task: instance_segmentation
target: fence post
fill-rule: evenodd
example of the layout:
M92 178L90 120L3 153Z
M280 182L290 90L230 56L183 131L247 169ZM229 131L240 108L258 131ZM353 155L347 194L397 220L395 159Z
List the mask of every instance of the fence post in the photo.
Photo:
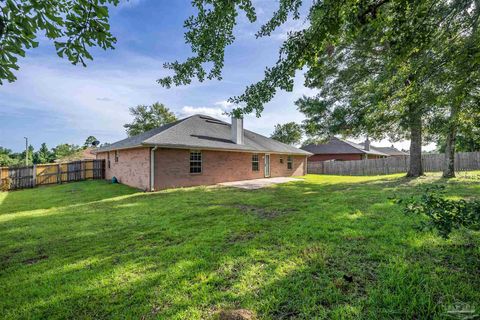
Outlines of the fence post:
M35 163L33 166L33 173L32 171L33 179L33 187L37 186L36 185L37 179L37 166Z
M57 184L61 184L61 165L59 164L57 164Z

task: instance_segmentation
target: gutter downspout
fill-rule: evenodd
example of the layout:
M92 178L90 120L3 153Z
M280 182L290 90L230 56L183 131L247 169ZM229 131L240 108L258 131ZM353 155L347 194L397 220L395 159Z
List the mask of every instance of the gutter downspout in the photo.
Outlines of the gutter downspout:
M154 182L155 169L154 167L155 165L155 149L156 151L158 147L156 146L152 148L151 147L150 160L150 190L151 192L155 191L154 184L155 180Z

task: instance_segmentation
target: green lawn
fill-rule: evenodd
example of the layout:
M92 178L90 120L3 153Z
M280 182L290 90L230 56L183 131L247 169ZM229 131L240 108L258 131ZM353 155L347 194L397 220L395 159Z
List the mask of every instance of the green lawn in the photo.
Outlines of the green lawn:
M261 319L417 319L446 318L446 312L457 303L464 303L480 312L480 233L456 231L449 240L443 240L434 233L416 229L421 218L404 215L391 198L416 193L421 183L445 183L451 196L480 197L480 172L475 172L447 182L433 175L410 181L399 175L372 177L306 176L305 180L254 191L220 188L190 188L151 193L143 193L122 185L112 185L102 181L81 182L0 194L0 317L9 319L26 318L72 318L101 319L110 318L207 319L226 309L249 309ZM353 277L351 283L343 277Z

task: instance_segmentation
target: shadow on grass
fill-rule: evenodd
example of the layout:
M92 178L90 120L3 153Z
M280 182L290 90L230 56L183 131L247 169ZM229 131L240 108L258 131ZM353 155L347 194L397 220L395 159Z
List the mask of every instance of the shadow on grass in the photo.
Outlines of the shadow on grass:
M444 311L434 304L440 298L448 302L457 298L465 302L475 301L478 296L474 289L479 281L459 256L443 265L445 257L456 253L449 244L439 246L432 234L414 231L415 219L404 215L389 201L390 193L413 194L412 182L401 178L350 183L314 183L310 181L296 182L265 189L249 191L223 188L202 188L180 189L148 194L96 182L86 187L95 189L81 198L65 201L65 194L57 190L33 208L50 210L44 214L25 215L19 210L13 212L2 208L2 213L13 213L9 219L0 223L0 279L0 290L7 293L0 303L0 311L8 318L108 318L112 317L200 319L212 317L221 308L248 308L264 319L295 318L368 318L378 312L386 317L431 318ZM460 194L475 190L468 184L457 184L450 190ZM438 267L453 268L457 273L448 273ZM466 247L465 257L475 249ZM274 210L276 215L263 215ZM12 201L9 206L16 209Z
M48 209L56 207L61 207L73 205L83 204L112 197L136 193L138 190L120 184L112 185L106 181L100 181L92 181L72 182L67 184L42 186L35 188L0 193L0 214L13 213L23 211L29 211L41 209Z

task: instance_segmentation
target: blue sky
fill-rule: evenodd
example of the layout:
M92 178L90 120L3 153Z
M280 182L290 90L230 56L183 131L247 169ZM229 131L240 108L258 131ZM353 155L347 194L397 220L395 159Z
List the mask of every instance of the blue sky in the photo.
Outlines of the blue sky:
M127 107L159 101L165 104L181 118L198 112L226 119L222 113L232 107L225 101L230 97L242 93L246 86L262 78L265 67L273 65L278 55L278 50L288 31L302 27L303 21L290 21L270 37L255 39L254 35L262 22L269 18L278 2L267 0L257 0L258 22L250 25L244 17L240 17L236 32L236 43L227 49L222 81L195 82L188 86L165 89L156 83L157 79L169 73L162 66L164 62L184 59L190 55L190 47L184 43L183 21L194 12L189 0L132 0L110 10L111 28L118 41L115 49L107 51L92 49L94 60L89 62L87 68L72 65L65 59L58 58L51 43L42 40L39 48L28 52L27 58L20 60L20 70L16 73L18 81L0 86L0 145L20 152L24 146L24 136L29 137L30 143L37 149L43 141L50 147L63 143L83 144L87 136L93 135L103 142L113 142L127 136L122 125L132 120ZM275 124L293 121L300 122L304 116L295 109L294 101L304 94L313 94L313 90L303 87L303 76L299 72L294 92L280 92L265 108L261 118L250 115L245 117L245 128L270 136ZM389 145L388 140L376 144ZM407 147L406 142L396 146Z

